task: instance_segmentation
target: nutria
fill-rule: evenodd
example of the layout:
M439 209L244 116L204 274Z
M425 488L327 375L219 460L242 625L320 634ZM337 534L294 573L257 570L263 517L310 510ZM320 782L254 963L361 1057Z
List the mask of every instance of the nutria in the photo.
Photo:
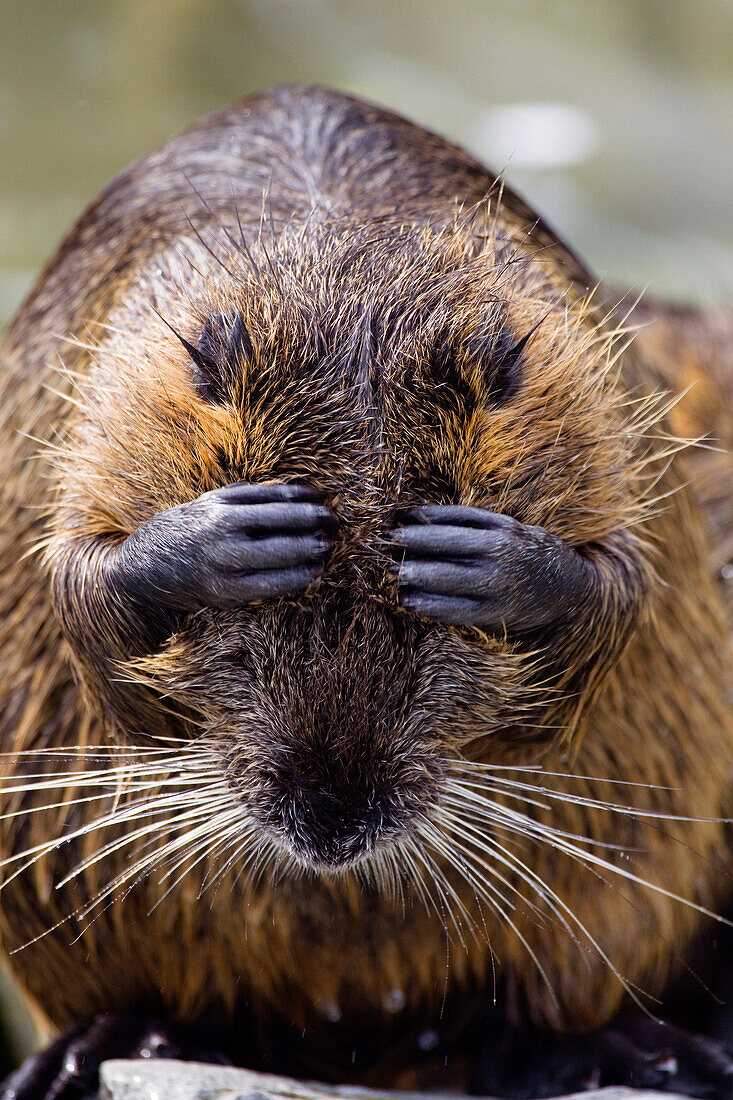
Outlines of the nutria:
M658 1021L658 999L733 892L725 873L733 759L727 611L718 574L733 530L724 489L731 470L720 449L692 451L685 438L725 436L730 368L706 369L693 338L658 339L603 290L536 214L464 151L396 116L322 88L290 86L252 97L202 122L121 174L78 221L12 323L3 343L0 706L4 751L2 938L15 975L59 1038L8 1082L3 1096L74 1095L104 1056L139 1052L218 1058L337 1081L444 1083L519 1095L616 1081L728 1096L733 1060L720 1044ZM696 364L707 390L678 400Z

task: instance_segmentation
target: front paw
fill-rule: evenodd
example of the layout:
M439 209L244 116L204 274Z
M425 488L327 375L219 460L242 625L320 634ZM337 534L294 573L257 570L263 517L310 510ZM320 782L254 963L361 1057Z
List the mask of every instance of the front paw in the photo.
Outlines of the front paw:
M157 601L172 609L188 611L201 607L232 608L256 600L298 593L307 588L319 575L335 518L316 489L302 485L263 485L236 483L206 493L189 503L161 512L144 524L125 541L109 564L115 585L124 589L130 597L148 605Z
M205 1048L181 1028L176 1028L162 1020L129 1014L105 1014L97 1017L88 1023L74 1026L66 1031L48 1047L33 1055L0 1086L0 1100L81 1100L95 1096L99 1081L99 1068L102 1062L114 1058L171 1058L222 1063L229 1060L219 1052Z
M541 629L556 622L576 608L592 587L592 567L579 553L545 529L523 524L509 516L471 507L427 505L403 512L401 523L392 533L393 546L404 557L396 568L400 602L406 609L446 623L487 628L520 634Z
M557 1096L612 1086L676 1093L708 1100L733 1100L733 1055L721 1043L636 1013L588 1035L564 1036L516 1031L493 1037L482 1049L474 1070L472 1091L489 1095L518 1098Z

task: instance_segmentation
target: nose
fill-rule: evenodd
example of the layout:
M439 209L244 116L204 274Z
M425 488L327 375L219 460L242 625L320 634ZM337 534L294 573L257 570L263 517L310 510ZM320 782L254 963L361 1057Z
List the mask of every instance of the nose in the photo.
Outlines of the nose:
M385 789L380 790L373 784L350 784L335 761L332 774L319 777L294 771L287 777L282 767L273 779L282 796L270 803L264 823L268 831L295 856L308 865L336 870L357 863L401 829L399 818L389 791Z
M301 799L297 830L290 832L291 845L299 855L310 863L336 869L356 862L375 848L383 831L380 827L382 816L375 806L365 805L361 800L345 798L334 799L322 791Z

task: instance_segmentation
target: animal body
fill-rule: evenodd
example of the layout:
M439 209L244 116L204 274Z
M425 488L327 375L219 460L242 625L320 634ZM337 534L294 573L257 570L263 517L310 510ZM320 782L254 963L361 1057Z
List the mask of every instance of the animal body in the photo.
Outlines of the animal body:
M730 462L723 450L689 450L682 439L730 437L729 321L697 338L694 318L672 311L631 339L627 315L534 213L464 151L394 115L326 89L290 86L252 97L200 123L121 174L75 225L9 328L1 352L0 713L4 768L0 926L15 975L60 1037L6 1085L5 1096L73 1095L104 1056L140 1052L215 1058L346 1082L450 1084L522 1095L617 1081L728 1096L733 1061L720 1044L655 1020L656 1001L730 896L727 824L733 810L729 632Z

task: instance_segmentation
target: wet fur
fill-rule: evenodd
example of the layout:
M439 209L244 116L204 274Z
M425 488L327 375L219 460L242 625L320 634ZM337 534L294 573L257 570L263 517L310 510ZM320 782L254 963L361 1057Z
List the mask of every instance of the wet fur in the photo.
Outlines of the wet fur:
M286 88L251 99L203 122L118 177L75 226L3 339L0 424L5 470L0 537L0 720L5 751L107 746L113 762L164 737L201 737L221 759L232 784L257 797L271 760L296 747L318 781L323 769L341 768L344 790L380 766L419 802L466 777L449 762L458 759L599 778L569 780L531 772L506 774L574 795L701 821L651 823L573 801L518 808L549 826L615 846L601 855L685 900L718 911L732 891L718 869L726 860L733 746L729 701L729 627L716 574L731 534L724 505L728 458L679 452L675 437L718 431L731 374L724 365L688 432L685 398L665 420L659 382L682 391L688 375L669 366L674 354L644 332L631 347L585 270L529 209L462 151L390 114L320 89ZM702 923L700 912L629 879L613 881L535 839L522 854L596 941L563 924L515 873L507 878L527 898L504 921L436 851L453 894L418 860L410 886L404 861L329 879L284 866L278 879L225 866L231 847L196 850L202 859L175 885L158 870L89 911L95 897L141 852L142 839L88 866L59 891L53 886L126 827L123 822L53 847L3 889L0 922L15 974L56 1027L111 1009L154 1009L191 1021L212 1008L266 1035L307 1033L301 1061L322 1075L399 1082L415 1051L384 1058L388 1038L438 1019L442 1004L501 992L502 1013L555 1029L590 1029L608 1022L633 990L661 994ZM332 497L343 530L320 586L304 600L188 617L151 657L140 640L89 631L72 592L57 592L66 638L51 610L51 579L73 539L121 539L156 512L237 480L310 480ZM591 555L601 546L616 570L603 615L527 646L398 614L383 542L397 507L421 501L483 505L546 528ZM107 803L76 803L86 786L60 780L59 797L18 788L34 757L9 761L3 810L24 812L1 823L5 859L132 801L129 779L111 777ZM234 404L203 399L177 333L194 345L208 316L240 312L248 338ZM525 336L519 384L507 402L492 408L490 363L504 331ZM42 771L89 771L99 764L50 757ZM687 479L704 480L710 526ZM384 1008L395 988L404 992L407 1008L398 1016ZM341 1050L357 1045L357 1064L340 1064ZM254 862L277 863L277 853L265 846ZM215 889L199 890L223 868Z

